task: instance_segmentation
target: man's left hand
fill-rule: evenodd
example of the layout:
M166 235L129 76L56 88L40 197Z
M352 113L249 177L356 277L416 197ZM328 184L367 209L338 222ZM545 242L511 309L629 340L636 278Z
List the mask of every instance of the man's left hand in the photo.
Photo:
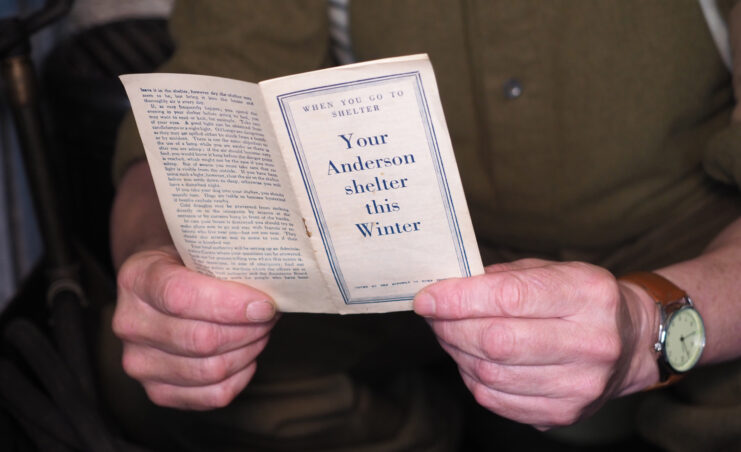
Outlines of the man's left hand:
M562 263L529 259L487 267L485 275L441 281L425 288L414 299L415 312L427 318L441 345L456 361L465 384L482 406L505 417L543 429L572 423L592 413L611 397L637 391L658 379L658 371L651 350L656 319L655 305L646 295L632 286L618 282L607 270L585 263Z

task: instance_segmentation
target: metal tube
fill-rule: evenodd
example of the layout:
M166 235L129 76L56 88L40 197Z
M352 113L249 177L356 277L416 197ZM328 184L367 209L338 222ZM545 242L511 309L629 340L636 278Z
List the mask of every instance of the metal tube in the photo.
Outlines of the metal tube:
M15 121L19 140L23 149L24 161L29 179L40 227L47 252L47 259L53 271L67 272L73 261L65 230L62 211L56 195L53 180L45 150L47 147L45 131L42 124L39 102L36 91L36 80L34 68L28 55L15 55L2 60L2 73L7 89L7 95Z

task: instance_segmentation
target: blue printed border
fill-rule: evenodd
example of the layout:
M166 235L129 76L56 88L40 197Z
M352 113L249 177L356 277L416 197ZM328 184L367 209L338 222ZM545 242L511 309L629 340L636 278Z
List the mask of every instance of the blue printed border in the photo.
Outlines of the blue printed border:
M466 252L439 148L437 139L420 73L413 71L322 86L281 94L276 97L303 181L333 275L345 304L358 304L401 301L409 301L414 297L415 293L384 297L352 298L338 261L331 238L306 160L291 108L291 102L312 97L321 94L343 91L359 85L382 85L405 78L412 78L415 83L415 93L435 171L452 239L462 276L471 276Z

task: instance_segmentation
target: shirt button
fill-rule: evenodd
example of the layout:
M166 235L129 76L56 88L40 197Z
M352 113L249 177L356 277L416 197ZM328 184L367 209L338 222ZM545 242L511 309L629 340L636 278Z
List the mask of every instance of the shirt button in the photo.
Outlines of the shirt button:
M506 99L517 99L522 95L523 91L523 87L520 81L514 78L505 81L503 88L504 90L504 95Z

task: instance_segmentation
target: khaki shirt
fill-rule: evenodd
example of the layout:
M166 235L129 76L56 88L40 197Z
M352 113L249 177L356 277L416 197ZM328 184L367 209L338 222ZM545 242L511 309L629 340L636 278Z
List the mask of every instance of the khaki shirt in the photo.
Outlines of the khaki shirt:
M669 222L691 221L686 215L726 195L719 183L734 184L741 180L741 149L738 145L739 127L730 125L733 96L728 70L724 67L696 0L547 1L433 0L353 0L350 9L350 28L353 50L358 61L423 52L429 54L438 79L441 96L476 231L481 247L513 250L512 257L535 254L564 259L577 258L598 262ZM267 0L247 2L179 2L170 23L178 51L161 71L209 74L253 81L320 68L331 64L325 0L281 2ZM117 178L130 161L144 155L130 118L122 129L116 162ZM706 243L721 225L698 232L695 228L696 248ZM513 86L520 90L518 97L507 93Z

